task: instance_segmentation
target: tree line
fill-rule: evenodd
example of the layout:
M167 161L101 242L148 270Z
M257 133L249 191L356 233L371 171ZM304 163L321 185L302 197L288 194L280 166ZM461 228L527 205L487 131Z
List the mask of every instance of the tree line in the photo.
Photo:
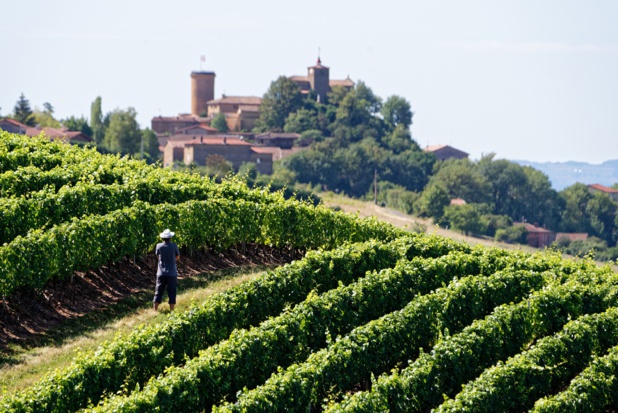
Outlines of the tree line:
M29 101L22 92L9 117L27 126L37 126L41 127L62 128L69 131L78 131L91 138L99 151L106 153L119 153L145 159L149 162L156 162L160 156L157 137L153 131L148 128L141 129L136 119L138 114L134 108L118 109L105 113L102 109L102 97L95 98L91 105L90 118L72 116L62 119L55 119L53 106L46 101L43 105L43 111L37 108L32 109Z
M576 184L559 192L553 189L547 175L538 170L503 159L496 159L495 154L487 154L476 162L468 159L437 161L434 155L422 151L410 132L414 113L409 102L396 94L382 101L362 80L349 90L339 86L332 89L326 102L319 102L314 94L303 95L295 83L283 75L272 82L263 99L256 131L279 131L300 133L299 144L308 148L280 161L275 169L274 180L305 184L317 191L330 190L358 198L374 199L383 205L431 219L437 224L473 235L490 236L502 241L526 243L525 226L513 224L525 222L557 232L589 234L589 239L582 241L557 240L558 246L573 254L581 254L595 248L598 259L618 259L618 204L604 193L591 193L585 184ZM464 201L451 206L451 201L458 198Z
M361 80L350 88L335 85L322 102L313 91L304 94L292 80L283 75L273 81L263 97L260 113L254 132L275 131L301 134L296 146L305 146L304 150L276 162L273 176L258 176L255 165L245 164L238 171L260 185L271 183L278 188L300 184L313 191L329 190L356 198L373 199L383 205L431 219L437 224L473 235L489 236L507 242L525 242L526 234L524 226L514 224L526 222L558 232L588 233L591 237L585 241L558 240L558 246L576 255L594 248L602 259L618 259L618 231L617 204L609 196L600 193L592 194L584 184L576 184L559 192L553 189L547 176L541 172L488 154L476 162L467 159L438 162L433 154L424 152L413 138L410 130L414 115L410 103L402 96L392 95L384 100ZM22 93L11 116L24 124L67 128L91 136L99 151L134 155L152 162L160 157L156 135L148 128L141 130L136 120L136 110L131 108L103 113L101 96L91 103L90 119L72 116L61 120L55 120L52 104L44 103L44 110L32 109ZM227 125L222 115L212 121L211 125L225 132ZM451 200L460 198L466 202L451 206ZM219 167L205 173L231 169Z

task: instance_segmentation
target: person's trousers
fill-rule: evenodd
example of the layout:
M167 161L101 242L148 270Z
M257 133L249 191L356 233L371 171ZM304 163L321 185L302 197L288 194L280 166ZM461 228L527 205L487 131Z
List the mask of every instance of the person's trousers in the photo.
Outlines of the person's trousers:
M161 303L164 291L167 289L168 296L169 300L169 304L176 304L177 278L176 276L158 275L156 281L155 294L153 302L157 303Z

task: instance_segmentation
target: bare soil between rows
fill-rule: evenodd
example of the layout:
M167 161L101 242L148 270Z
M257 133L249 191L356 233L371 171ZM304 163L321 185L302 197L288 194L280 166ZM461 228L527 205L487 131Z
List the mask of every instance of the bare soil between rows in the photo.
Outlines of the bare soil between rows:
M157 265L155 254L136 258L135 263L131 258L84 273L75 273L72 279L52 280L40 291L27 290L17 291L0 306L0 351L5 351L10 344L24 346L37 345L39 341L44 341L49 332L71 321L105 309L135 294L145 294L149 291L154 292ZM200 276L220 270L243 267L278 266L302 257L302 252L294 250L273 248L259 245L247 245L232 248L224 252L208 251L200 251L189 253L182 251L178 266L180 286L183 279Z

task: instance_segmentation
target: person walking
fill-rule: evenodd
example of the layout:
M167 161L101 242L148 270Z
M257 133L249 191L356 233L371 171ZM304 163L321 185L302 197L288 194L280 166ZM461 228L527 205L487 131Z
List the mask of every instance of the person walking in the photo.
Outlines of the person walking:
M153 302L153 307L156 312L162 300L163 293L167 288L170 310L173 311L176 303L177 279L177 262L180 255L178 246L170 240L176 234L168 229L165 229L160 235L162 242L156 245L155 253L157 257L158 267L156 281L155 294Z

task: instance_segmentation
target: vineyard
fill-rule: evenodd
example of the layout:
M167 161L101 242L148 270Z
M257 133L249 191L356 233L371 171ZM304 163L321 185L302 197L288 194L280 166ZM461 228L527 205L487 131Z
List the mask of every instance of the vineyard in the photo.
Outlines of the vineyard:
M281 192L249 188L238 178L218 182L196 175L171 171L123 157L104 155L88 149L0 132L0 229L5 237L0 248L0 294L6 303L16 291L42 288L46 283L115 262L151 253L163 228L172 228L183 254L206 249L221 251L248 243L302 251L303 257L214 296L184 312L170 313L162 324L140 327L103 344L96 352L80 354L71 364L46 375L34 386L0 397L1 412L439 412L614 412L618 403L618 274L587 260L566 260L554 252L533 254L465 245L433 235L412 233L375 220L365 219L283 196Z

